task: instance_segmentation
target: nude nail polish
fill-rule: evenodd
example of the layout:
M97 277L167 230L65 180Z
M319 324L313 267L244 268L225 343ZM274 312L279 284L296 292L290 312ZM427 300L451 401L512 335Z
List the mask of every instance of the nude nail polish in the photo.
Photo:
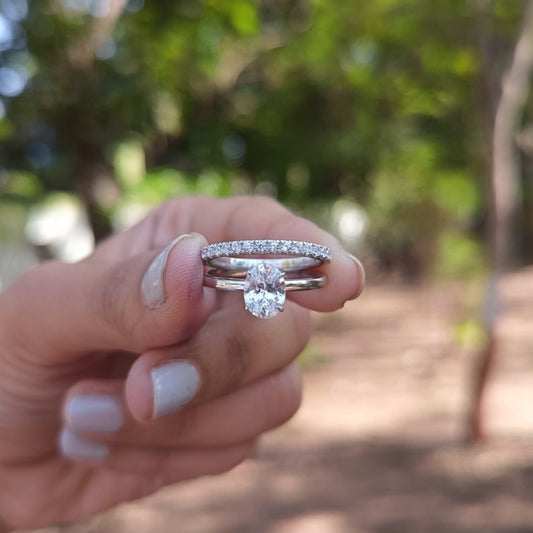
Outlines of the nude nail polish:
M65 419L66 423L71 430L81 433L84 432L88 433L95 432L113 433L118 431L122 427L124 420L122 408L120 400L111 394L93 393L91 394L80 394L71 397L65 407Z
M188 361L180 360L165 363L152 369L151 374L153 386L153 394L154 398L153 411L153 418L157 418L166 414L177 411L192 400L198 391L200 380L198 372L194 364Z
M141 288L146 306L153 309L157 308L164 304L166 297L164 289L164 273L169 255L173 248L181 241L186 238L191 238L190 234L183 234L172 241L162 250L158 253L146 271L142 279Z
M61 431L59 438L59 449L62 455L68 458L95 461L101 460L107 457L109 453L109 449L107 445L103 443L88 440L81 437L69 429L66 428Z

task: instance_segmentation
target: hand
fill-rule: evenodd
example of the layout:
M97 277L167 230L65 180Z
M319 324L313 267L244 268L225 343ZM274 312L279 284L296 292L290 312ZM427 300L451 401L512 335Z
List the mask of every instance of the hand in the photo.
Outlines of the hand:
M163 204L133 229L109 238L87 259L74 265L52 262L34 268L0 296L0 520L14 528L33 528L87 517L123 501L140 498L168 484L208 474L222 473L242 461L249 453L259 435L291 418L300 403L300 376L293 362L309 339L310 323L307 309L331 312L359 294L365 281L362 267L329 235L304 219L298 218L273 201L261 198L182 198ZM258 320L243 309L242 293L224 293L203 287L203 268L198 254L204 237L190 232L199 232L210 242L251 238L279 238L305 240L325 244L332 249L333 263L322 268L329 278L327 286L319 290L292 294L283 313L269 320Z

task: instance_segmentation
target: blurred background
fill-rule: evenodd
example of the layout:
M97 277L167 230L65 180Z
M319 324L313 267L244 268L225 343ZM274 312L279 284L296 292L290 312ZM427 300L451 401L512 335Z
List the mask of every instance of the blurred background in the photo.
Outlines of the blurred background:
M140 503L126 505L84 524L51 528L49 532L345 532L533 532L530 495L533 484L533 303L533 271L528 266L533 259L533 100L529 94L533 62L533 9L531 1L511 0L165 0L0 0L0 290L37 262L51 258L75 262L90 253L98 239L132 225L157 204L174 195L270 195L333 232L367 267L369 286L362 298L335 314L315 317L317 333L301 358L307 392L302 411L286 427L265 438L255 458L225 477L170 488Z

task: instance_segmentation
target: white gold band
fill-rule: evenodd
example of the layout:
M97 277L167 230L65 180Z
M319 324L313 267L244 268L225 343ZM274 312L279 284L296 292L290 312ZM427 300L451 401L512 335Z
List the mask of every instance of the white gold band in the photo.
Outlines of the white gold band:
M227 276L225 272L214 269L204 274L204 285L221 290L230 291L240 291L245 290L246 278L237 276ZM284 276L284 287L286 292L310 290L322 288L325 284L326 280L326 276L321 275L311 272L305 271L299 273L301 276L295 277Z
M311 258L319 261L319 264L331 261L331 252L329 248L323 245L303 241L285 240L237 240L210 244L202 248L201 253L201 257L204 262L210 264L212 260L225 257L236 257L254 255L276 255Z

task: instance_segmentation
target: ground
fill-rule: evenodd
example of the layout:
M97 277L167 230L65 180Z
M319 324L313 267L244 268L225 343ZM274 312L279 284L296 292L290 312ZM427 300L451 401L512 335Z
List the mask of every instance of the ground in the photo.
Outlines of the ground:
M465 410L475 353L457 342L457 326L473 313L466 284L416 287L387 284L368 287L363 297L334 314L316 317L316 332L311 349L304 355L305 397L301 411L289 424L265 437L253 458L226 475L168 488L140 502L124 505L87 523L74 526L47 529L45 533L256 533L461 533L465 532L502 533L533 532L533 327L533 271L527 269L504 280L505 313L499 327L500 351L488 392L486 410L488 441L476 446L463 444Z

